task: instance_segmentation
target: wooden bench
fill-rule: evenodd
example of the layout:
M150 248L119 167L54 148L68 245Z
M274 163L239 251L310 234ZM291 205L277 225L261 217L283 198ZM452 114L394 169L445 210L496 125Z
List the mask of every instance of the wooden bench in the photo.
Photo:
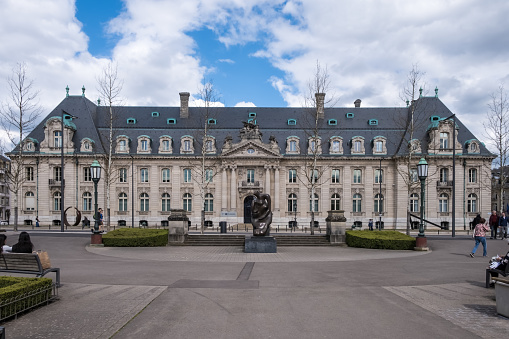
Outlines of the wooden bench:
M496 268L495 269L487 268L486 271L486 288L489 288L492 276L493 277L497 277L500 275L499 274L505 277L507 277L509 274L509 264L506 264L504 271Z
M23 274L35 274L39 278L45 276L47 273L54 272L56 273L56 286L59 287L61 286L60 281L60 268L51 268L43 269L39 257L36 253L2 253L0 256L0 272L14 273Z

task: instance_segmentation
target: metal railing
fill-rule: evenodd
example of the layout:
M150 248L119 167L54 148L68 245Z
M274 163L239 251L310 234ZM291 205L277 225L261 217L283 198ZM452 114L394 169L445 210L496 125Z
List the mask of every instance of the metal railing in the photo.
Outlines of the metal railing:
M13 317L17 318L17 315L28 310L44 304L48 304L49 302L58 299L58 288L54 282L52 285L35 290L0 302L0 321Z

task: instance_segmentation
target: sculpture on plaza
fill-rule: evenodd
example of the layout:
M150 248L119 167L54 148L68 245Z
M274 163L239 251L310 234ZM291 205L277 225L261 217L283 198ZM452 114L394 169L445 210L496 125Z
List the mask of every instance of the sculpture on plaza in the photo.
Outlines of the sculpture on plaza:
M259 192L255 192L251 207L251 220L253 227L253 236L268 236L270 233L270 225L272 221L271 199L269 194L262 194Z

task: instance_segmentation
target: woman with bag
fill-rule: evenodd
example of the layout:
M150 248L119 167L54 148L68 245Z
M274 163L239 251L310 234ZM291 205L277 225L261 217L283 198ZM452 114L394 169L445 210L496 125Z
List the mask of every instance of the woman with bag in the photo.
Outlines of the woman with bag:
M33 251L34 246L30 239L30 237L28 233L24 231L20 233L18 243L14 244L12 247L12 252L15 253L32 253Z
M479 243L482 243L483 247L483 256L487 256L487 252L486 235L486 231L489 231L490 229L484 218L480 218L479 223L475 226L474 233L475 245L470 255L473 258L476 251L479 245Z

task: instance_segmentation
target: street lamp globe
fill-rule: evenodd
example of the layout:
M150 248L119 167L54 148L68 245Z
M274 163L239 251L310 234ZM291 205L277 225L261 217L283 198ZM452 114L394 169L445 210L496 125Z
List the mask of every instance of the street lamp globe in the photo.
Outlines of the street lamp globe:
M101 167L97 160L94 160L91 165L91 173L92 179L95 183L95 181L99 181L101 176Z
M421 158L417 166L418 176L421 181L426 179L428 175L428 164L424 158Z

